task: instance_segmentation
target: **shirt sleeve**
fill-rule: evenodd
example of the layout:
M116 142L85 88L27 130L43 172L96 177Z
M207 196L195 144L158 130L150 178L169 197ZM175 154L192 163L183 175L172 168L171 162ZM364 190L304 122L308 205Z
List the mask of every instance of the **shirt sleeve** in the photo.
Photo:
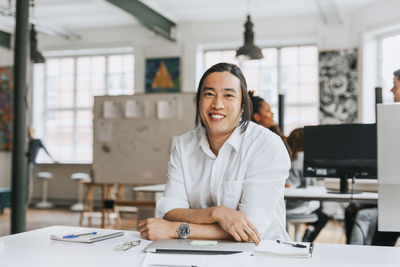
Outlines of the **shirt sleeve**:
M180 152L180 142L178 141L175 146L171 154L170 159L168 166L168 179L166 185L165 191L163 197L157 201L156 206L156 217L163 218L165 214L174 209L179 208L188 208L190 207L184 183L182 165L181 157Z
M284 184L290 168L290 159L287 151L283 143L279 137L274 135L267 138L261 138L252 144L251 148L246 176L244 180L242 195L239 205L239 210L245 214L257 229L262 237L265 232L278 227L277 223L285 225L285 215L283 197L284 199Z

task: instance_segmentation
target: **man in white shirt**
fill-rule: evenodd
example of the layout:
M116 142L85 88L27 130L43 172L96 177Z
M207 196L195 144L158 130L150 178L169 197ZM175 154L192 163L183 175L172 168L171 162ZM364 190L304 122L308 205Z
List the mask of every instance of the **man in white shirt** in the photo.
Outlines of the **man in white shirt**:
M157 212L160 218L149 218L138 223L141 236L151 240L177 238L206 239L233 239L238 241L259 243L261 239L278 239L289 240L285 227L284 184L290 168L290 161L288 153L281 139L275 134L263 127L251 122L251 104L247 91L246 81L241 71L235 64L220 63L213 66L205 72L199 83L196 100L196 128L180 137L171 155L168 171L168 179L164 196L157 203Z

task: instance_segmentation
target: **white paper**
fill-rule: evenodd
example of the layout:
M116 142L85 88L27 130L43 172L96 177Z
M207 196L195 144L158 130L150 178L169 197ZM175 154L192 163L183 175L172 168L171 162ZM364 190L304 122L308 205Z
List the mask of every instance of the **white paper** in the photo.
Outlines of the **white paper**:
M112 137L112 124L110 121L102 120L102 119L97 121L96 130L95 137L96 135L96 140L100 142L106 142L111 141Z
M122 117L121 103L117 101L104 101L103 106L103 118L107 119L111 119L120 118Z
M171 100L169 101L165 100L161 100L157 102L157 118L161 120L164 119L171 119L180 118L181 116L181 102L177 100Z
M264 240L260 242L260 244L256 247L256 251L254 254L256 257L258 253L265 253L271 255L289 257L295 257L308 258L309 256L309 245L306 245L306 248L301 248L295 247L285 244L281 244L271 240Z
M240 266L254 266L253 257L248 253L242 253L226 255L203 255L185 254L181 254L147 253L141 267L150 267L159 265L172 266L186 266L209 267L214 267L227 266L231 267Z
M126 100L125 111L125 117L128 118L143 118L145 115L145 104L143 101L133 100L128 100L127 102Z

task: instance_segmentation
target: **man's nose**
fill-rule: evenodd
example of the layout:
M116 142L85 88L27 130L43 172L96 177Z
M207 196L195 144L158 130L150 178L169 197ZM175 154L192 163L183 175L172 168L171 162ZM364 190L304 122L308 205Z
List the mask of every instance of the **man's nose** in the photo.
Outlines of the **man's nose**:
M223 108L223 102L221 98L217 96L214 99L212 105L213 103L213 108L219 109Z

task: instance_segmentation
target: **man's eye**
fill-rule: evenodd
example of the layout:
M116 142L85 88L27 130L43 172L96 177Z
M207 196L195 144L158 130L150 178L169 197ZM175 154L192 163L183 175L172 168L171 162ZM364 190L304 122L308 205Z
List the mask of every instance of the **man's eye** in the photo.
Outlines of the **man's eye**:
M205 92L204 95L207 96L213 96L213 93L209 92Z
M232 94L226 94L226 97L234 97L234 95Z

